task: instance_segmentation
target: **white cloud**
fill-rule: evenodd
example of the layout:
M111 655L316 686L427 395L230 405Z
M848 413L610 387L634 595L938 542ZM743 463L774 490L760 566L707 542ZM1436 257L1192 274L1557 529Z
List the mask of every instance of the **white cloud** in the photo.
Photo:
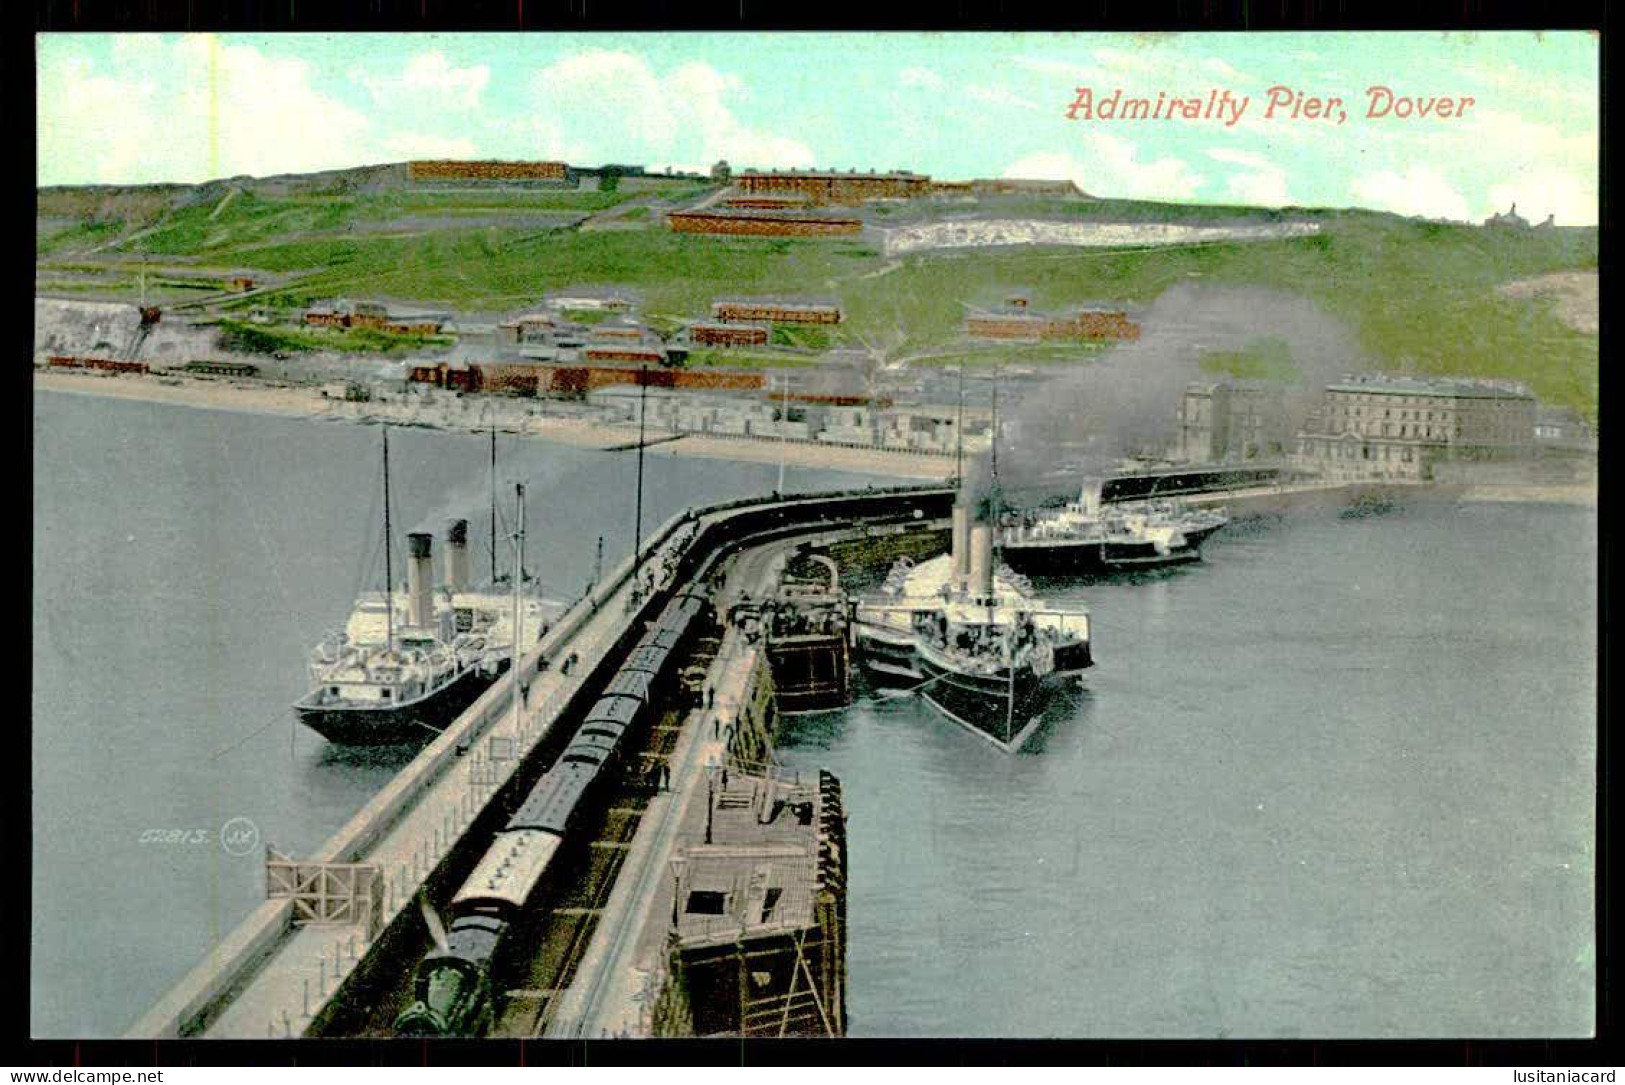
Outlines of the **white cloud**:
M1049 77L1086 82L1094 80L1101 75L1099 69L1042 57L1016 57L1012 62L1015 66Z
M1140 161L1137 147L1127 141L1105 133L1088 133L1083 137L1084 151L1082 160L1066 153L1040 152L1028 155L1011 164L1004 172L1004 177L1042 179L1070 179L1081 189L1094 195L1156 199L1179 199L1191 197L1202 185L1204 178L1192 172L1183 160L1167 157L1149 161Z
M473 109L479 105L482 92L489 83L490 69L484 65L456 69L440 51L429 51L415 55L409 60L400 74L376 78L361 75L360 80L376 103L383 106L410 107L417 101L437 109L450 105L462 109Z
M1238 70L1219 57L1207 57L1201 61L1201 67L1206 71L1233 84L1246 84L1258 82L1255 78Z
M991 87L973 84L964 86L962 90L964 97L987 104L999 106L1011 106L1032 111L1042 111L1043 107L1027 98L1017 95L1003 87Z
M902 86L935 89L941 88L944 84L942 77L932 70L924 67L909 67L904 69L899 73L898 80Z
M385 138L380 145L390 160L431 159L466 159L476 157L477 153L474 141L467 137L448 137L427 133L401 133Z
M158 179L195 182L234 175L317 171L357 165L367 149L368 118L313 88L308 64L297 59L271 57L253 46L224 44L215 35L188 35L171 44L155 38L147 43L143 63L120 64L120 71L105 74L83 59L42 68L38 112L42 178L47 183L139 183ZM160 81L180 87L179 93L160 94Z
M1598 90L1594 82L1584 85L1529 73L1509 61L1494 65L1466 64L1456 70L1469 79L1501 91L1503 99L1521 102L1538 99L1551 106L1566 110L1596 112L1599 103Z
M1549 214L1554 216L1558 226L1595 225L1599 216L1598 190L1595 175L1584 176L1559 167L1539 167L1520 174L1513 180L1494 185L1489 190L1489 208L1485 213L1504 210L1516 202L1520 216L1537 223Z
M679 163L700 166L724 157L737 166L780 167L813 165L816 156L801 140L757 129L740 121L729 106L729 98L744 89L738 78L698 61L681 65L662 77L639 55L621 51L590 49L565 58L538 72L532 81L533 113L563 143L594 148L591 153L572 158Z
M1598 154L1598 140L1596 134L1567 134L1550 125L1531 121L1518 114L1498 110L1486 109L1470 115L1468 137L1473 143L1522 163L1528 163L1538 159L1588 165L1595 171Z
M1226 181L1226 192L1239 202L1255 206L1281 207L1293 203L1287 187L1285 170L1261 155L1227 148L1221 148L1208 151L1209 157L1217 161L1246 167L1246 171L1232 174Z
M1113 72L1141 74L1165 74L1168 69L1169 54L1150 50L1127 52L1121 50L1106 48L1097 48L1092 51L1093 57L1104 67Z
M1351 184L1351 191L1360 205L1407 215L1463 221L1473 219L1467 201L1439 172L1427 165L1411 165L1403 174L1393 171L1382 171L1355 178Z

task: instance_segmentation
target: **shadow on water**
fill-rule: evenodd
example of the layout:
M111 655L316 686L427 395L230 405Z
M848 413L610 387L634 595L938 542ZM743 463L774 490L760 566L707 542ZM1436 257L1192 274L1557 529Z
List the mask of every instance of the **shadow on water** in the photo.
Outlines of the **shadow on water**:
M409 764L426 746L427 742L417 742L369 746L352 746L327 742L310 764L313 772L325 775L334 772L352 772L357 770L380 771L392 774Z
M1094 693L1090 688L1069 681L1045 707L1038 723L1016 754L1021 757L1038 756L1045 752L1052 737L1062 733L1070 733L1089 726L1093 718Z
M1168 582L1187 576L1201 567L1202 562L1198 560L1158 567L1142 568L1112 572L1104 572L1058 576L1036 576L1031 578L1035 591L1040 595L1047 593L1063 594L1075 588L1102 585L1127 586Z
M1339 511L1339 518L1346 520L1352 520L1389 515L1404 511L1404 506L1384 493L1363 493L1359 494L1345 507Z
M845 734L848 715L852 708L864 703L858 698L854 697L853 705L849 707L783 717L779 725L779 743L802 749L829 750L835 747Z

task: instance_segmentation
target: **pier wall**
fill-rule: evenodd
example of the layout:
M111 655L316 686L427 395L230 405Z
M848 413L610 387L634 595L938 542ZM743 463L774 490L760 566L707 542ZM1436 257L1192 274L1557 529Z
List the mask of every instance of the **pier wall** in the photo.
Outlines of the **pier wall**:
M627 612L620 637L631 636L650 609L663 603L670 589L685 583L717 557L746 542L801 533L843 523L855 517L910 515L920 519L946 516L954 491L944 487L900 487L828 494L790 495L780 499L751 498L688 510L669 519L647 539L641 551L645 558L676 540L681 550L668 590L655 593ZM321 847L312 862L366 862L368 853L469 750L487 729L510 710L515 672L528 685L541 663L566 652L574 635L631 579L635 564L630 554L578 601L521 661L516 670L503 677ZM285 942L291 929L291 905L284 899L263 903L126 1032L127 1038L171 1038L202 1033ZM425 880L430 885L454 873L466 856L461 846L487 837L485 830L500 815L505 799L540 772L532 751L523 752L484 809ZM311 1020L317 1032L344 991L364 984L386 954L371 952ZM764 708L752 707L749 725L736 731L741 750L755 750L772 726ZM592 696L591 680L582 682L556 717L564 721L580 715L575 700ZM409 907L402 907L388 922L377 948L387 948ZM759 704L759 690L747 703Z

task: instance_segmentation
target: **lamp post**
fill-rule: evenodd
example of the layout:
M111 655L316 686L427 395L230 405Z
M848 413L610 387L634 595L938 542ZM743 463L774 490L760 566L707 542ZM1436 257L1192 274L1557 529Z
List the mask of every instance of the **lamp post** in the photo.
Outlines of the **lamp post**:
M680 853L670 859L673 876L673 896L671 921L674 933L678 927L680 916L680 908L682 875L688 861L686 857Z

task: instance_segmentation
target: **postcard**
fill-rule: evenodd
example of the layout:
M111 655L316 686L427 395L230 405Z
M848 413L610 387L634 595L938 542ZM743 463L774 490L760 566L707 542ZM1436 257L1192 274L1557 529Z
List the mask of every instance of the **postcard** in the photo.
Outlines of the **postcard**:
M799 1037L1221 1039L1588 1038L1597 1026L1599 36L1586 32L1166 34L926 33L40 34L33 413L31 1034L160 1039Z

